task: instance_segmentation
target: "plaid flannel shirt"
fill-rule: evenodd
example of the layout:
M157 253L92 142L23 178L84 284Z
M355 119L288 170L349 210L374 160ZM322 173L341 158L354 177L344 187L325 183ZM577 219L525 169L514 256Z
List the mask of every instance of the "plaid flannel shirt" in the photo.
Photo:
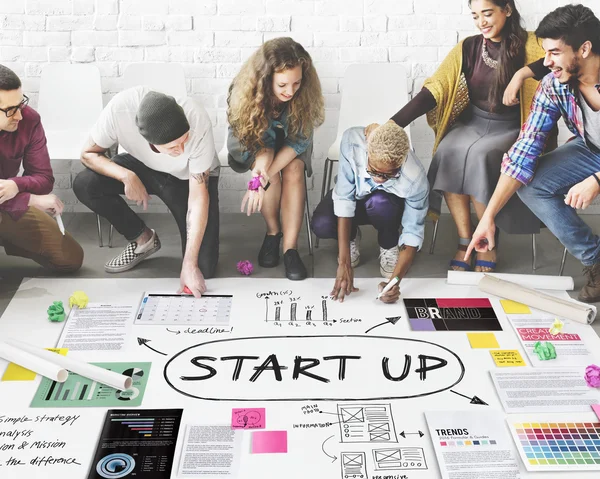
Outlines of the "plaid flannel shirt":
M570 85L561 83L551 74L547 74L540 83L533 99L528 119L522 126L520 134L516 142L504 156L501 167L502 173L515 179L526 185L530 183L534 176L538 160L543 153L545 145L549 135L562 115L569 130L576 136L585 140L584 124L582 111L577 99L577 91ZM600 89L600 84L595 86Z

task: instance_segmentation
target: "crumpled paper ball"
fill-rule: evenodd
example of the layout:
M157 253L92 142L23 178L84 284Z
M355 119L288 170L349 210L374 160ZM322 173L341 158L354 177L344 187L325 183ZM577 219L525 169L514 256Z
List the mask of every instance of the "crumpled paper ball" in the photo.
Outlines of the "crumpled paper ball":
M585 379L588 386L596 388L600 387L600 367L596 365L592 364L586 368L585 373Z
M76 291L70 296L69 301L69 305L71 309L74 305L75 305L82 309L86 307L88 303L89 299L87 295L82 291Z
M252 191L257 191L262 185L261 181L262 177L261 175L254 177L248 182L248 189Z
M253 265L250 261L246 260L237 263L237 270L244 275L248 276L252 274L253 270Z
M47 310L48 320L54 322L61 322L65 320L64 307L62 301L54 301L52 305L51 304Z

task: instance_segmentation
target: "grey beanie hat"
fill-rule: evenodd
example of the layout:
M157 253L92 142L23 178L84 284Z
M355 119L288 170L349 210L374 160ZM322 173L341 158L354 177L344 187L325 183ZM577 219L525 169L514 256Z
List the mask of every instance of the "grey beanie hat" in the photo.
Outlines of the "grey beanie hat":
M189 131L190 126L183 109L172 96L169 96L159 92L150 91L143 98L139 106L136 118L136 125L138 126L140 134L150 143L154 145L165 145L179 138Z

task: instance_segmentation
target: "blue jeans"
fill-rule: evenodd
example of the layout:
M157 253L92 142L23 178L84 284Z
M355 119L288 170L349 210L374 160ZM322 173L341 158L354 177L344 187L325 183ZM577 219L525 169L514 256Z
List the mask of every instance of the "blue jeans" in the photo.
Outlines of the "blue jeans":
M580 137L540 157L535 175L531 183L527 186L521 188L518 192L521 199L561 242L573 256L580 260L585 267L600 262L600 241L598 236L593 233L591 229L578 215L575 209L565 204L564 199L570 188L600 170L600 153L592 152Z

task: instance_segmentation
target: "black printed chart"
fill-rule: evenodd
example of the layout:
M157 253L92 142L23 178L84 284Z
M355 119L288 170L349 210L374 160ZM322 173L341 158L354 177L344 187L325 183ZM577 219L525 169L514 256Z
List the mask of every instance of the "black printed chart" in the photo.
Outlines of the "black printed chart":
M135 324L146 325L199 325L203 324L229 326L233 295L203 295L200 299L190 295L176 294L148 293L145 294L135 319Z

